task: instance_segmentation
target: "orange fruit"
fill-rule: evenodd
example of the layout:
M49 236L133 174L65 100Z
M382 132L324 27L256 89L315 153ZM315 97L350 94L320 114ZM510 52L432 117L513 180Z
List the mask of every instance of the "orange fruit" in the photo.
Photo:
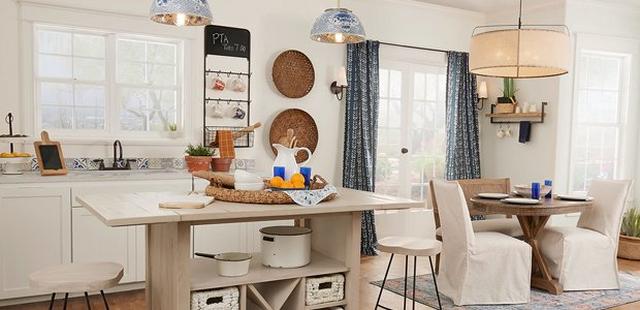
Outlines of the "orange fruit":
M305 179L303 175L299 173L294 173L291 178L290 181L295 184L297 183L301 183L303 184L305 183Z
M290 181L285 181L282 185L281 187L284 188L294 188L294 184Z
M295 189L296 188L304 188L305 186L303 181L303 183L295 182L293 184Z
M270 186L280 188L278 187L283 187L283 185L285 182L281 177L277 176L272 178L271 177L270 183L269 181Z

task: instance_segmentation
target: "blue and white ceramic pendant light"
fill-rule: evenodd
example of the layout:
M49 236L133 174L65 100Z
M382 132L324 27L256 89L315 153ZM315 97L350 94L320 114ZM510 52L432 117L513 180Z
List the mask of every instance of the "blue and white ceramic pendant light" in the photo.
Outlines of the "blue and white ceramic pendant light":
M338 0L337 8L332 8L326 9L324 13L316 19L311 31L311 39L318 42L343 44L350 43L358 43L364 41L366 36L365 31L359 19L352 11L340 7L340 0Z
M203 26L211 24L212 16L207 0L152 0L152 3L150 11L150 19L158 23L179 26Z

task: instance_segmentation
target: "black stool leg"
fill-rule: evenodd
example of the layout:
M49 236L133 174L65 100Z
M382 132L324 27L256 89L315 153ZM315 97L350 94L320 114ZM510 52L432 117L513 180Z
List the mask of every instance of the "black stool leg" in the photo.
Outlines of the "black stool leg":
M109 306L103 290L100 290L105 307L106 310L109 310Z
M68 298L69 293L65 293L64 303L63 305L63 309L66 310L67 306Z
M84 292L85 299L86 301L87 309L90 310L91 310L91 306L88 294L87 292Z
M382 284L377 300L374 310L378 308L382 293L384 289L385 284L387 279L390 268L394 257L394 254L392 253L388 264Z
M406 310L407 296L407 291L408 273L408 255L405 255L405 265L404 284L404 295L403 306L403 310Z
M416 276L417 256L414 256L413 278L413 283L412 302L412 309L415 310L416 296L415 297L416 289Z
M431 257L429 255L429 261L433 279L437 297L439 309L442 310L441 302L440 298L437 284L436 275L434 271L434 269Z
M54 305L56 293L54 292L51 297L50 304L48 309L51 310L52 310Z

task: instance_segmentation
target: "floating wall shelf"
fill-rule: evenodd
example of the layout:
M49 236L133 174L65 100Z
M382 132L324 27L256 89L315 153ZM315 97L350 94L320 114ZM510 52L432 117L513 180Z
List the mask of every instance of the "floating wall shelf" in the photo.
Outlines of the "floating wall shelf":
M548 102L542 102L541 112L509 113L494 113L494 105L491 106L491 113L486 114L485 116L490 118L491 123L493 124L514 123L518 123L522 121L529 121L532 123L544 123L544 119L546 115L545 108Z

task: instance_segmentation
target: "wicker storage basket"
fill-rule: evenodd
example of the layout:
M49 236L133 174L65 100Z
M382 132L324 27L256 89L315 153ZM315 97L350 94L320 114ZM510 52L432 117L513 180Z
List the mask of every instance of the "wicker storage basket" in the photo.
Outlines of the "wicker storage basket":
M239 310L239 291L237 287L231 287L229 288L217 289L204 291L194 292L191 295L191 310Z
M515 105L510 103L497 103L495 106L495 108L494 113L499 114L510 114L515 112Z
M633 237L622 235L620 235L618 248L618 252L617 256L621 258L633 260L640 260L640 238Z
M306 295L305 299L308 306L340 301L344 299L344 285L345 279L343 274L334 274L326 276L309 278L306 279Z
M210 184L205 191L206 195L214 197L216 200L242 203L265 204L292 204L295 202L286 193L278 191L253 191L235 190L232 183L230 186L228 177L217 175L212 175L210 178ZM310 187L312 190L324 188L328 183L321 177L317 175L312 178ZM338 195L334 193L325 198L323 201L328 201L333 199Z

